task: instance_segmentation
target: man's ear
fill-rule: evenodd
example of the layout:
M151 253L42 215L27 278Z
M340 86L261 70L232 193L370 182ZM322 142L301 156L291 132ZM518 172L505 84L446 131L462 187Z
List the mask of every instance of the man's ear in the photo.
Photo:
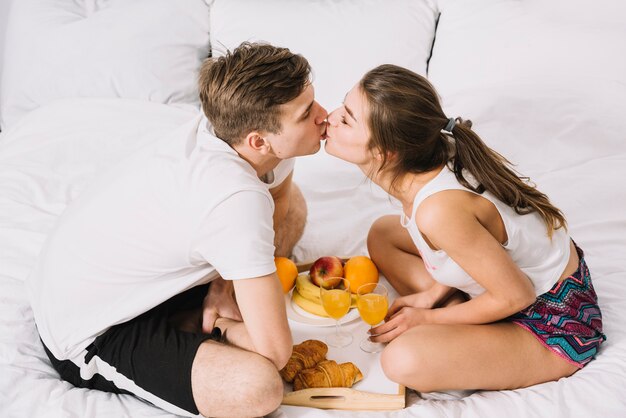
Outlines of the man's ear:
M253 131L248 134L245 139L246 144L253 150L260 153L264 155L267 154L271 151L271 147L269 143L263 135L257 131Z

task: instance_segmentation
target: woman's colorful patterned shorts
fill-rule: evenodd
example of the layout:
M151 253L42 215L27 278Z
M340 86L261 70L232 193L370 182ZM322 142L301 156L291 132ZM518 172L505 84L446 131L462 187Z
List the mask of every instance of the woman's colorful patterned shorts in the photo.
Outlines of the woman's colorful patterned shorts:
M585 262L583 251L576 245L577 252L580 259L579 266L575 273L554 285L552 289L538 297L534 303L525 309L509 318L513 322L525 328L534 334L539 341L558 355L581 368L594 358L600 345L606 338L602 331L602 317L588 267Z

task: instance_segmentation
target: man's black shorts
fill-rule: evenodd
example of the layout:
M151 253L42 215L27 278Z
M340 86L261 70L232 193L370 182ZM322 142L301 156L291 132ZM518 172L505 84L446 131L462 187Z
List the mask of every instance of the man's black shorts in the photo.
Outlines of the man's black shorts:
M221 333L218 327L210 334L182 331L170 324L172 315L178 312L199 309L208 290L208 284L192 288L174 297L128 322L114 326L98 337L85 350L78 360L57 360L44 345L45 350L53 365L63 379L78 387L101 390L108 392L133 394L169 412L180 415L195 416L199 414L192 395L191 380L192 365L198 348L202 342L208 339L220 340Z

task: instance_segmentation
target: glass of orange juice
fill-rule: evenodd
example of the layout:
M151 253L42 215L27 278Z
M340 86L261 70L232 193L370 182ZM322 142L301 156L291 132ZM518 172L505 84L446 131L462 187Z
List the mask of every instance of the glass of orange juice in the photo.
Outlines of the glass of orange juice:
M357 290L357 308L362 319L372 327L384 320L388 310L388 290L383 284L377 283L370 283L360 286ZM369 336L360 342L360 348L364 351L370 353L374 353L382 351L385 345L382 343L371 342Z
M326 341L330 346L337 347L344 347L350 344L354 340L351 334L341 331L339 320L349 311L351 303L351 294L349 290L349 283L346 279L339 277L328 277L323 280L320 287L320 296L323 307L327 314L336 320L335 333L327 336Z

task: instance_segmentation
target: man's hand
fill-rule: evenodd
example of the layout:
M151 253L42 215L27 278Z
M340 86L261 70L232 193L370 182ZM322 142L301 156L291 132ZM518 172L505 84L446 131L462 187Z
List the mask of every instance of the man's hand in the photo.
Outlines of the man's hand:
M237 321L242 321L242 317L234 295L234 289L231 281L227 281L219 277L211 282L208 292L203 301L202 324L202 331L210 334L214 327L216 320L221 317L231 319Z

